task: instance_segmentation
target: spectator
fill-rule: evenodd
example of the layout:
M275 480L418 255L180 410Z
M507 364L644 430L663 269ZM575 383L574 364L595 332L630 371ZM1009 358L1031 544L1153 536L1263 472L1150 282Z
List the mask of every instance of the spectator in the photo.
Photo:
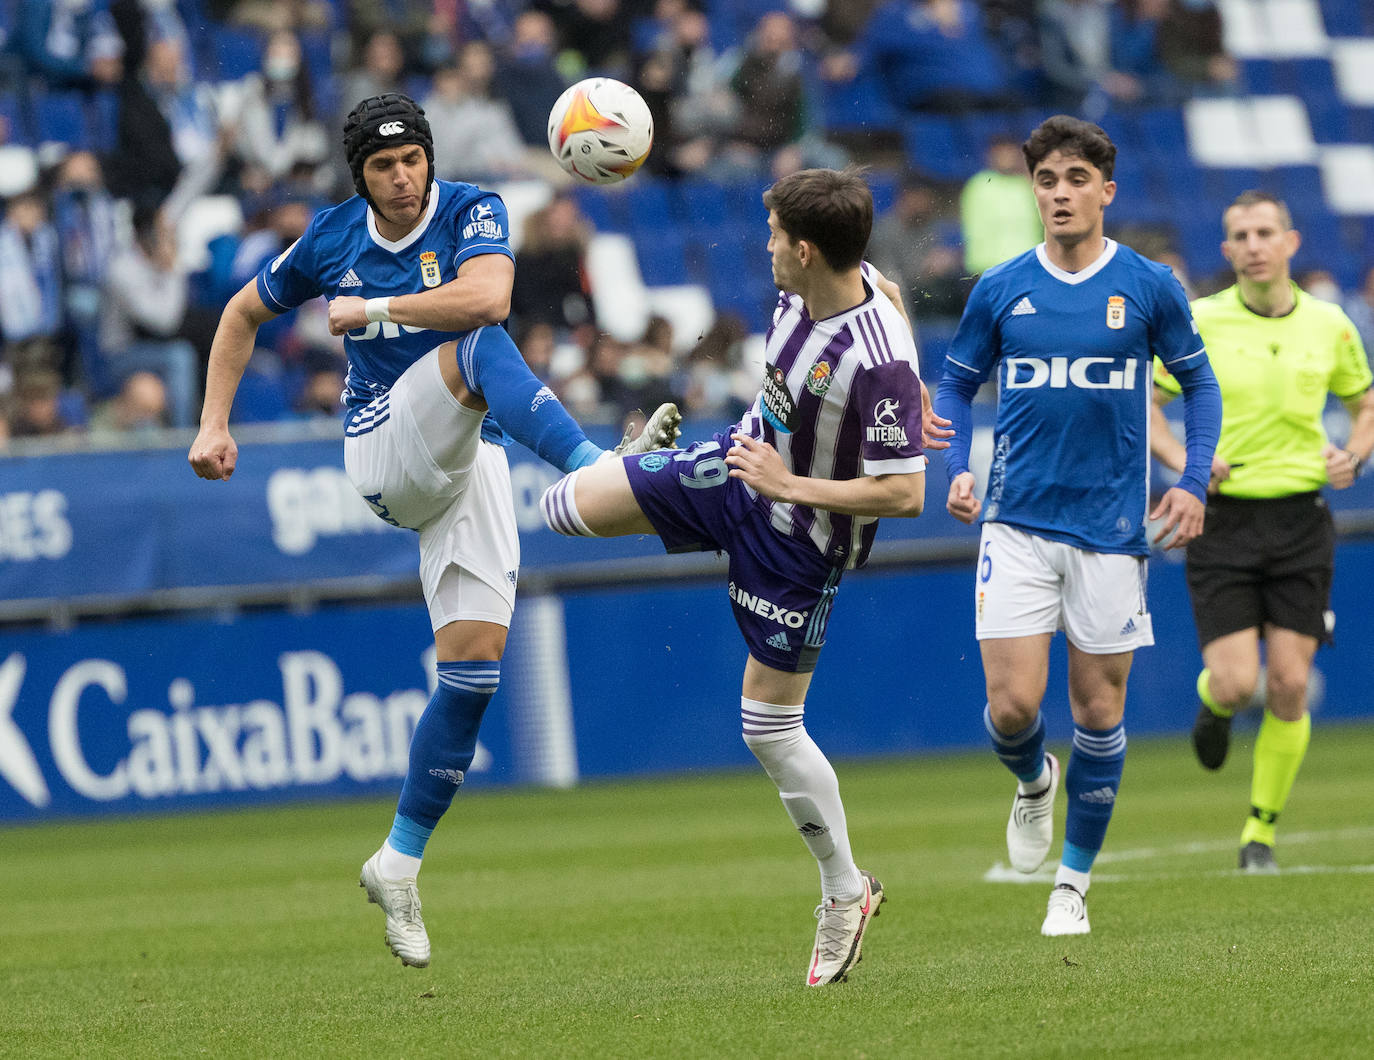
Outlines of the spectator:
M571 194L559 194L547 205L531 214L526 221L523 240L517 253L511 314L521 328L536 323L548 323L563 331L573 331L596 323L584 270L584 260L592 229Z
M1157 32L1169 0L1131 0L1120 4L1107 0L1038 0L1042 62L1050 90L1050 106L1083 114L1089 120L1098 120L1112 104L1134 104L1176 98L1178 90L1157 58Z
M453 61L459 40L478 35L465 31L460 19L460 10L480 7L495 8L498 4L478 4L436 3L430 0L348 0L346 22L349 29L355 54L366 49L373 36L382 32L394 34L402 52L405 68L430 74ZM349 106L365 95L343 103Z
M1225 51L1221 16L1213 0L1167 0L1167 8L1156 30L1156 50L1158 58L1177 82L1183 86L1182 95L1188 96L1208 91L1227 93L1235 90L1238 73L1237 63Z
M826 65L826 75L832 79L851 80L861 69L876 76L896 106L907 111L934 111L957 112L985 108L1010 108L1016 106L1008 71L997 46L987 34L979 7L971 0L888 0L873 13L860 37L854 54L833 57Z
M59 165L53 201L53 221L61 257L66 329L73 340L76 357L83 373L99 359L99 310L108 264L116 245L116 202L105 187L99 161L90 151L74 151Z
M86 89L117 84L123 75L123 44L104 0L23 0L17 7L13 46L29 73L36 75L54 89L78 88Z
M342 400L347 363L344 357L334 351L317 347L306 349L303 360L303 379L300 393L295 404L295 411L303 418L340 418L344 412Z
M949 244L943 232L936 191L932 185L916 176L909 176L902 184L892 209L875 220L868 250L868 259L901 289L908 317L916 326L926 316L957 317L962 313L971 283L963 277L963 256L958 248Z
M175 232L165 211L145 206L134 211L133 243L117 252L110 265L102 317L101 345L104 369L93 383L97 395L115 393L130 373L144 369L159 374L167 388L173 426L193 426L198 410L198 368L195 348L179 334L187 315L188 289L185 271L177 264Z
M0 227L0 335L6 344L37 338L53 338L60 332L62 318L61 263L57 234L49 220L46 202L38 191L28 191L9 200Z
M69 433L73 428L63 416L60 403L62 388L61 376L55 368L35 365L16 373L14 389L14 408L10 426L11 435L15 438L53 437Z
M359 100L390 92L402 91L401 77L406 64L399 36L388 29L380 28L367 38L362 51L360 64L342 76L339 104L345 114L353 108ZM338 125L343 125L341 115Z
M801 53L798 49L795 26L789 14L775 10L762 16L750 37L747 49L729 81L729 86L735 97L737 118L731 135L729 151L734 158L756 164L781 150L796 147L807 131L807 117ZM789 169L801 168L799 164L792 164Z
M1343 303L1347 314L1355 324L1367 352L1374 351L1374 266L1365 271L1362 286Z
M258 29L268 33L281 29L326 29L332 24L331 8L335 5L329 0L202 0L206 15L215 22Z
M117 394L97 408L91 417L88 434L92 441L98 444L125 440L131 435L140 435L167 427L170 419L165 385L160 376L151 371L141 370L130 373L124 380Z
M634 81L654 117L656 147L644 165L649 171L671 176L701 171L714 157L718 141L732 129L738 120L738 103L721 70L722 62L709 41L709 23L703 13L679 0L658 0L659 31L651 48L639 61Z
M1338 305L1343 302L1343 293L1333 273L1325 268L1310 268L1294 275L1294 280L1301 289L1316 299Z
M194 116L195 106L208 104L205 94L193 88L187 93L181 46L171 37L149 44L139 76L127 78L121 83L115 148L105 167L109 190L115 197L155 206L166 200L176 186L183 168L182 150L193 156L199 145L202 150L213 131L213 121L202 112ZM188 112L178 119L180 134L175 131L172 116L178 110L178 101L190 103Z
M265 47L261 74L248 75L243 84L244 91L237 117L236 151L244 163L262 168L272 182L284 179L299 163L314 167L329 158L330 137L320 120L308 66L303 61L300 39L294 31L283 29L272 34Z
M434 133L435 173L439 178L486 185L503 180L531 176L536 172L537 160L548 159L556 167L546 148L536 156L525 147L508 106L488 94L496 65L490 46L478 40L464 44L454 64L441 68L434 77L433 91L421 102Z
M990 140L985 156L986 167L966 182L960 196L960 215L964 246L964 268L974 276L1036 245L1043 239L1043 229L1035 197L1018 141L1009 136L995 136Z
M527 9L515 19L511 40L499 58L493 84L494 94L509 105L520 136L525 144L543 150L547 145L547 123L550 110L566 86L554 63L557 47L554 24L546 13Z
M549 14L555 24L565 53L560 57L560 67L582 76L601 75L627 79L630 71L632 28L634 17L643 5L631 0L537 0L532 6Z

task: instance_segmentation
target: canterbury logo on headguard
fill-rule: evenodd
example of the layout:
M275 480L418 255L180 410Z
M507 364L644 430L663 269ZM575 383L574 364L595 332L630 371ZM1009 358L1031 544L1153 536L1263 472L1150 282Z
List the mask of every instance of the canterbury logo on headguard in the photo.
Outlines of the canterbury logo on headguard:
M403 132L405 129L403 122L390 122L380 125L377 131L381 135L388 136L397 135Z
M409 97L400 93L387 93L362 100L348 115L344 123L343 146L356 191L370 202L363 174L363 166L367 157L378 150L391 149L404 144L414 144L423 148L429 167L426 186L433 180L433 143L431 130L422 108Z

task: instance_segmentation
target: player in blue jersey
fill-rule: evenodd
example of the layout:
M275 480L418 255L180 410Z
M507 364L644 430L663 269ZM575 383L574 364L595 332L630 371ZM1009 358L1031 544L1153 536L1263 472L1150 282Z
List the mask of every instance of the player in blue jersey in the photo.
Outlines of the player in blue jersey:
M503 447L508 433L566 473L604 456L530 370L499 323L508 314L514 269L505 208L499 197L474 186L434 179L432 135L422 109L402 94L363 99L344 122L344 148L358 195L317 215L304 235L230 300L213 342L200 429L188 457L200 477L228 480L235 468L238 452L227 425L231 406L261 323L318 295L328 297L330 330L343 336L349 367L346 379L345 466L352 482L380 518L419 533L421 581L435 636L438 683L412 738L408 770L390 835L362 869L360 883L385 913L387 944L404 964L425 967L431 954L415 883L425 846L471 765L482 715L497 687L518 577L519 550L509 471ZM674 442L678 415L670 404L657 410L638 438L626 440L616 451L642 452Z
M1019 778L1006 837L1012 868L1028 873L1040 868L1052 844L1053 805L1061 774L1058 759L1046 752L1040 706L1046 689L1050 641L1060 627L1067 636L1073 741L1064 781L1069 800L1063 853L1041 931L1048 936L1088 933L1085 899L1093 862L1102 845L1121 780L1126 744L1123 720L1127 679L1135 649L1154 643L1146 591L1152 357L1158 357L1180 382L1185 398L1188 460L1178 485L1166 492L1149 518L1163 521L1154 541L1181 548L1201 532L1207 484L1220 424L1220 394L1181 288L1168 269L1103 236L1104 211L1113 199L1115 146L1099 127L1061 114L1041 124L1023 146L1046 234L1045 243L984 273L973 290L947 356L935 407L956 429L946 457L949 511L964 522L983 521L975 587L976 626L986 681L985 724L998 758ZM999 388L991 468L981 501L969 465L972 397L983 383L995 377Z
M782 293L765 341L765 383L753 406L737 426L691 448L607 461L574 473L548 489L542 501L546 522L561 534L594 537L657 533L668 551L719 550L730 554L728 597L747 648L741 703L743 739L776 785L787 813L819 866L822 899L806 983L814 987L843 980L860 957L865 928L885 898L879 881L854 863L835 771L804 727L805 699L843 571L864 564L880 517L919 516L924 502L924 447L945 445L927 434L915 346L900 307L900 292L861 261L872 225L872 197L857 171L808 170L785 177L765 193L774 281Z

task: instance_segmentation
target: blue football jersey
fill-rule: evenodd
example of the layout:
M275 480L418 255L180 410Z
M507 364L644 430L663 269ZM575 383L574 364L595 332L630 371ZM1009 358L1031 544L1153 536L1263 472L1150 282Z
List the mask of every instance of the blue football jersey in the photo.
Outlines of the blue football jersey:
M302 238L260 270L256 287L266 307L283 313L318 295L382 297L421 292L453 280L459 267L473 256L494 253L510 256L508 212L499 196L469 184L435 180L426 213L418 227L397 242L386 240L377 230L372 212L363 198L355 196L316 215ZM387 391L407 368L435 346L469 333L439 331L384 322L373 322L344 336L344 346L349 364L344 398L351 413ZM488 416L483 435L500 440L501 431Z
M985 272L974 288L948 353L945 369L981 384L995 375L999 390L992 463L984 496L983 520L1009 524L1041 536L1098 552L1145 555L1149 478L1149 421L1153 356L1172 369L1189 367L1205 354L1183 289L1167 268L1109 239L1101 258L1078 273L1068 273L1051 264L1042 245Z

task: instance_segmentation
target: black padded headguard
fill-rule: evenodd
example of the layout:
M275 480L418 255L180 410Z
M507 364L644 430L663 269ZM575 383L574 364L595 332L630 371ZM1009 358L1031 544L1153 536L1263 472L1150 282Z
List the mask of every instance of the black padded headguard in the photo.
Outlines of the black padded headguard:
M431 129L423 109L412 98L400 93L387 93L361 100L346 117L343 130L343 143L347 161L357 193L376 209L367 189L363 173L365 160L376 151L400 145L415 144L424 149L428 162L428 171L424 199L427 204L434 175L434 153Z

